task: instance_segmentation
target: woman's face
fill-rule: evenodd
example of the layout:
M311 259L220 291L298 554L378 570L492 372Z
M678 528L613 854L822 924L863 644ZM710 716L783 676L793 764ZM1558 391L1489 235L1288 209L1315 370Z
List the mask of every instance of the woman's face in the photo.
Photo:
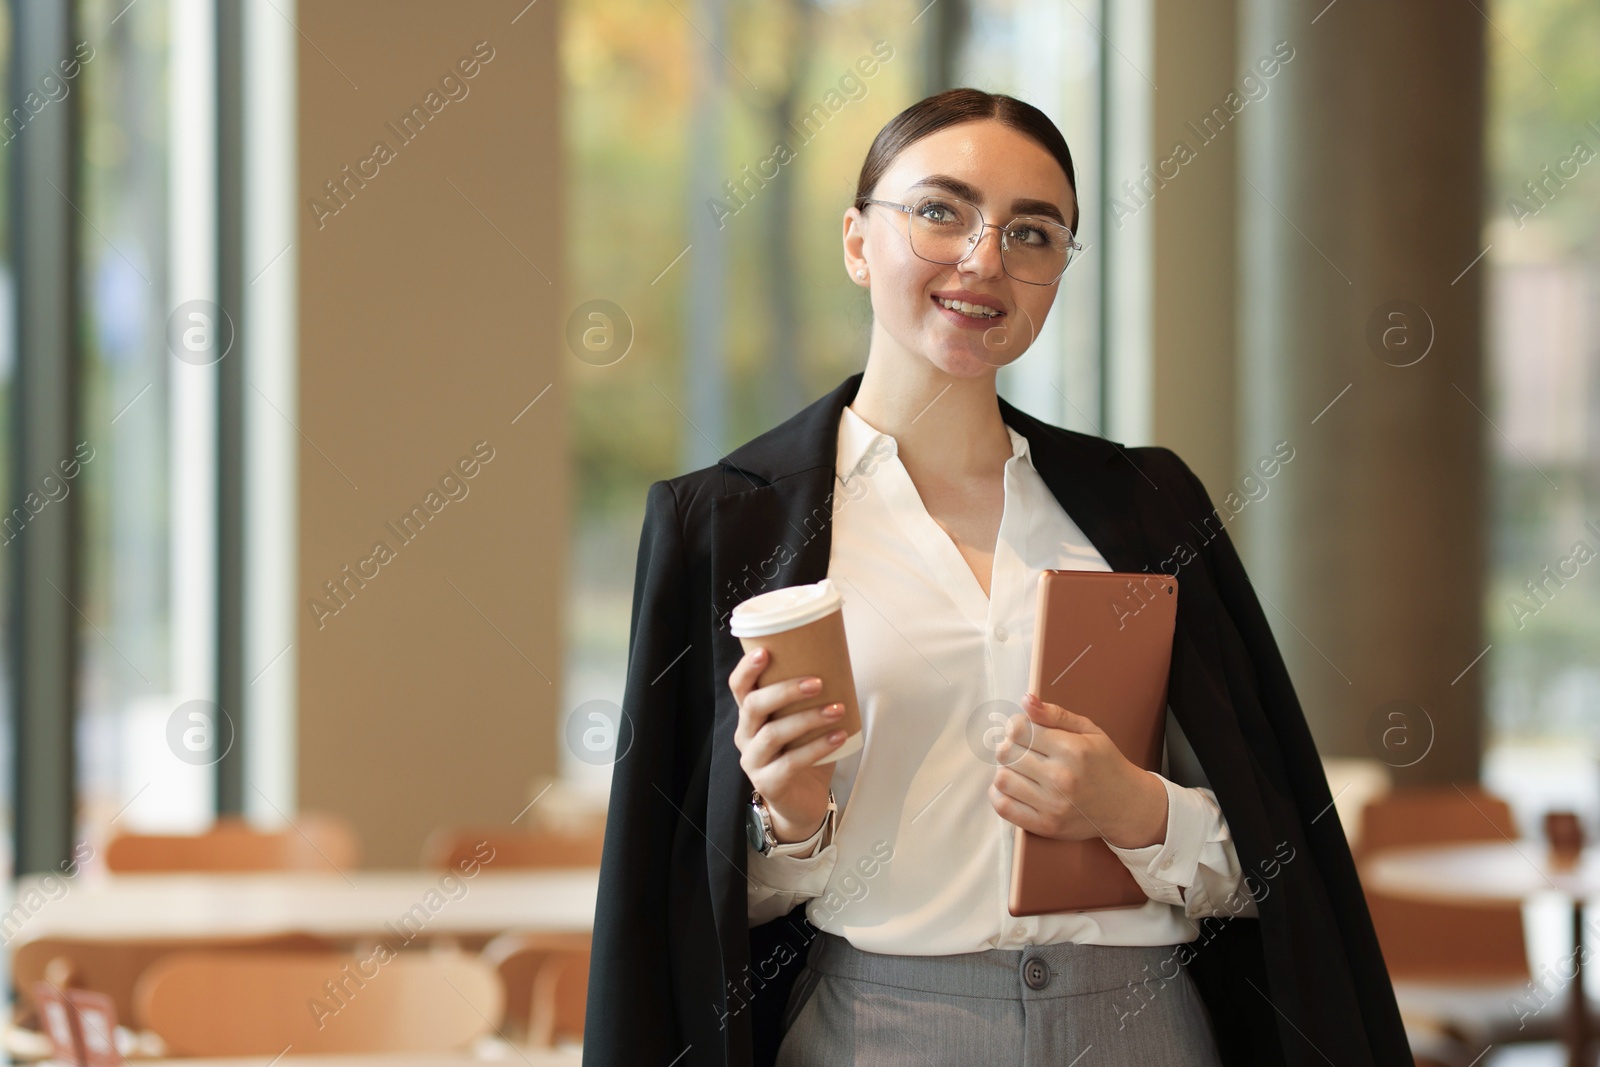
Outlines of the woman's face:
M995 120L978 120L940 129L905 148L884 174L870 196L912 205L925 194L955 194L976 204L990 225L968 258L959 264L935 264L913 254L908 239L909 214L879 205L847 209L844 220L845 262L851 280L870 289L875 325L903 350L924 357L950 376L975 377L1014 361L1030 346L1044 322L1061 281L1036 286L1013 279L1002 267L998 227L1020 214L1049 217L1038 202L1054 205L1066 226L1072 224L1076 197L1056 159L1033 139ZM996 306L1002 313L998 318L976 319L942 306L940 296ZM866 279L855 277L858 269L866 269ZM965 193L951 180L970 188Z

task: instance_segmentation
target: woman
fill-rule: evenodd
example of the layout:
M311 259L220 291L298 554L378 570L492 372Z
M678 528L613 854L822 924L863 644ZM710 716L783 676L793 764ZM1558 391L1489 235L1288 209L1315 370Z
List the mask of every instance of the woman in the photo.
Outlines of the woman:
M1124 447L1038 422L996 395L995 370L1021 356L1046 317L1075 244L1079 212L1070 151L1044 114L1009 97L958 88L923 100L891 120L872 144L843 226L848 275L872 294L873 326L865 371L713 467L651 486L638 563L630 657L597 908L584 1054L586 1064L1031 1064L1106 1063L1409 1063L1404 1032L1320 763L1265 617L1202 485L1169 449ZM1088 720L1024 694L1037 574L1046 567L1178 573L1181 587L1169 685L1168 774L1136 768ZM728 633L731 608L758 592L829 578L840 587L866 736L860 752L818 765L839 737L785 747L830 720L828 708L775 716L807 695L800 678L755 688L763 663ZM1005 910L1012 826L1060 838L1104 837L1150 898L1142 908L1013 919ZM966 739L998 701L1017 701L993 760L976 759Z

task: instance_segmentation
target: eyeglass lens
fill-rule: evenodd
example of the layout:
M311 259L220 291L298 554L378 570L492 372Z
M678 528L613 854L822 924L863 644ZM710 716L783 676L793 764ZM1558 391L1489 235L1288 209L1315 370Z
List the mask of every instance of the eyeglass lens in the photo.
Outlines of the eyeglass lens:
M973 247L980 231L981 214L973 204L952 197L928 196L919 200L910 215L910 234L912 251L922 258L938 263L954 263L964 260ZM1072 251L1068 231L1057 224L1029 217L1017 217L1006 226L1001 252L1003 266L1010 275L1022 281L1045 284L1055 280L1066 268Z

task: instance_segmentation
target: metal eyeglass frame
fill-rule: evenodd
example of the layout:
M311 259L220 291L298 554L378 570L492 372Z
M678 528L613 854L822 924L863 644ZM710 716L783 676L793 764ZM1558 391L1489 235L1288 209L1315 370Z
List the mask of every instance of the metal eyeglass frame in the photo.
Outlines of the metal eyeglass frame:
M986 229L992 227L1000 230L1001 262L1006 274L1022 284L1039 285L1050 285L1058 281L1070 266L1073 251L1083 251L1083 246L1077 241L1071 229L1049 219L1026 215L1016 216L1005 225L986 223L980 207L961 198L945 194L928 194L919 198L915 205L907 205L902 202L862 197L857 200L857 204L874 204L887 207L894 207L909 215L914 214L916 207L928 199L954 201L972 207L980 222L976 235L969 234L967 238L969 247L967 253L958 260L946 262L932 259L917 253L908 228L907 236L913 252L925 260L943 265L954 265L965 261L976 249ZM1044 282L1035 282L1019 278L1010 271L1005 259L1005 253L1008 249L1006 234L1011 222L1015 222L1017 218L1028 218L1059 227L1067 233L1069 251L1066 264L1054 278Z

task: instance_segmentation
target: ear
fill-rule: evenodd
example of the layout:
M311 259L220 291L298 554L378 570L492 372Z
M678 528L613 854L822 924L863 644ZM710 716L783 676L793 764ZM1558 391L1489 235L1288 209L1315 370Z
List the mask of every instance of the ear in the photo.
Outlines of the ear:
M870 281L871 269L865 256L865 244L866 238L865 219L859 208L852 206L845 210L843 221L843 258L847 274L853 284L866 288ZM866 270L866 278L857 275L858 270Z

